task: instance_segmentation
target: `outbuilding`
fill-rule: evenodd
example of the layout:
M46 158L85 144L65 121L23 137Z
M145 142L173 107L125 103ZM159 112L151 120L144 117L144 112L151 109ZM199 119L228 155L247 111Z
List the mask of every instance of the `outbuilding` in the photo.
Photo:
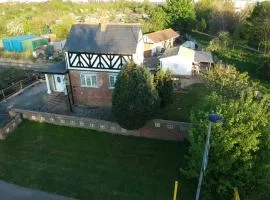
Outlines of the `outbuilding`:
M144 42L144 56L147 57L154 56L159 54L163 51L162 50L173 47L175 40L180 36L177 32L170 28L161 31L153 32L148 34L144 34L143 38Z
M182 46L178 46L166 50L162 56L160 58L160 64L162 69L166 70L168 69L172 71L174 75L181 76L190 76L195 74L199 74L200 72L209 68L213 63L212 53L205 51L199 51Z

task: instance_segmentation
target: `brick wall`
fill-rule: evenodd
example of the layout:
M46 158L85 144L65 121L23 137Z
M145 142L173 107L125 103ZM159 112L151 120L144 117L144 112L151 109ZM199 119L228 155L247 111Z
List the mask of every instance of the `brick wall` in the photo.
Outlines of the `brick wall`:
M187 123L155 119L149 122L142 128L138 130L127 130L121 127L117 123L101 120L72 116L49 113L40 112L18 109L11 109L9 112L11 116L21 114L24 120L25 119L36 121L49 123L57 125L73 127L77 127L90 129L107 132L109 133L116 134L131 136L151 138L155 139L170 140L175 140L179 141L184 140L188 131L189 124Z
M4 140L12 131L16 129L18 125L22 122L21 115L19 114L14 114L15 116L13 119L2 128L0 128L0 140Z
M109 89L108 77L108 73L106 72L94 72L97 73L98 88L81 87L80 78L80 73L84 72L86 71L70 70L70 79L73 93L74 101L75 104L85 105L94 106L111 106L112 100L112 89Z

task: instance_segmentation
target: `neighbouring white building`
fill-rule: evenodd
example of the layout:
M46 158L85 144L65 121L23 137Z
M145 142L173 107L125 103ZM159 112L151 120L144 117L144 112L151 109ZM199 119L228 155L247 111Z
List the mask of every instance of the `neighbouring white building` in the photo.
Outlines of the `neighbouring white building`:
M159 60L160 60L160 65L163 70L168 70L172 71L174 75L179 76L190 76L194 74L199 74L201 70L202 71L212 66L213 60L212 55L210 52L204 51L200 51L185 47L181 45L181 46L174 47L166 50Z

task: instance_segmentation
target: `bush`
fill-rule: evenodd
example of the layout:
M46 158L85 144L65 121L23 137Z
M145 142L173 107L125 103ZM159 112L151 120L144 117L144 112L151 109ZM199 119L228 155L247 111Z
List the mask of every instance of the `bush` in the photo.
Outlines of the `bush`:
M112 111L114 116L119 124L123 127L130 130L135 129L141 128L145 124L147 120L150 120L154 113L158 109L159 101L158 93L154 87L152 75L150 73L147 69L142 67L138 67L134 64L128 64L119 74L115 86L113 93L112 102Z
M230 36L228 32L219 32L217 37L211 40L208 47L209 50L214 52L218 52L218 51L227 49L231 43L231 41Z
M266 81L270 81L270 59L268 59L258 70L258 74L261 79Z
M172 102L173 84L172 77L172 73L169 71L168 70L166 71L159 69L155 75L154 80L155 86L159 94L160 100L160 107L162 108Z

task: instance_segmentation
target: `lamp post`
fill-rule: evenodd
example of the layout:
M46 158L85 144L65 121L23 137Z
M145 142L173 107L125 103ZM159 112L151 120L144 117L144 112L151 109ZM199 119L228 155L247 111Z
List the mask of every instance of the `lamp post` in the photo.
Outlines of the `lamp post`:
M209 122L207 138L206 139L205 148L204 152L203 159L201 167L199 179L196 195L195 200L199 200L200 192L201 187L203 178L206 168L208 160L208 156L210 148L210 142L211 132L211 128L213 123L217 123L218 121L222 120L222 117L220 115L216 114L209 114L208 117Z

